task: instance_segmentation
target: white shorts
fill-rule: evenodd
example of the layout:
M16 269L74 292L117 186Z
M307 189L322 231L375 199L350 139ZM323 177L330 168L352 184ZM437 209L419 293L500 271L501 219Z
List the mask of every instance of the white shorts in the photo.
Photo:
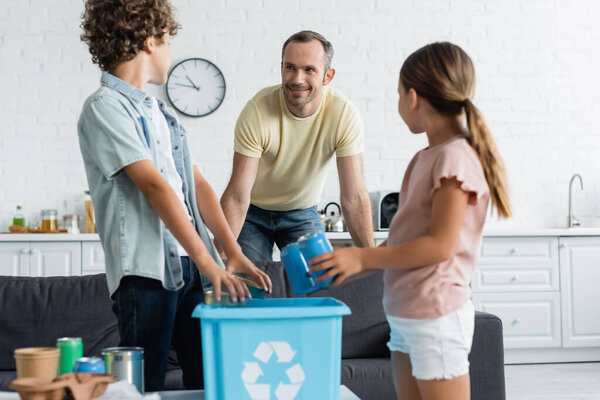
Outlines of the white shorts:
M468 358L471 348L474 330L474 306L470 300L456 311L438 318L418 319L402 318L388 315L387 319L391 329L390 340L387 344L390 350L408 354L412 365L412 374L416 379L423 380L451 379L469 373L469 363Z

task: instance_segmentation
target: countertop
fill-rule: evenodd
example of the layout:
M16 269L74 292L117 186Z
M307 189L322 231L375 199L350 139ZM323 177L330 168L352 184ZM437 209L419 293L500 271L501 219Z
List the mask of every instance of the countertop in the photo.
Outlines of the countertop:
M483 234L484 237L503 236L580 236L600 236L600 227L577 227L575 228L517 228L484 230Z
M485 237L516 237L521 236L525 237L540 236L566 236L570 237L581 236L600 236L600 227L579 227L577 228L516 228L494 229L484 230L483 235ZM335 232L327 232L326 235L330 240L340 240L349 239L350 237L349 232L343 232L339 233ZM374 231L374 240L382 239L386 239L388 235L388 231Z
M484 230L484 237L516 237L521 236L525 237L538 236L561 236L565 237L584 236L600 236L600 227L580 227L576 228L519 228L497 229ZM45 242L58 241L99 241L99 234L89 234L85 233L79 234L65 234L67 233L51 234L34 233L26 234L18 234L2 233L0 236L0 242L21 241L41 241ZM330 240L349 240L350 236L348 232L327 232L326 235ZM376 231L374 234L374 240L385 240L388 235L388 231Z
M7 241L42 241L46 242L53 241L99 241L99 234L86 234L88 233L80 234L54 233L18 233L14 234L10 233L2 233L0 236L0 242Z

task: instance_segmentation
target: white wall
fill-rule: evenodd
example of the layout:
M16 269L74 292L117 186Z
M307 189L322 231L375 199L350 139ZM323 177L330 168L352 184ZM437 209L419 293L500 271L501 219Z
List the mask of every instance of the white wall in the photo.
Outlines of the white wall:
M396 111L397 74L405 56L430 41L449 40L461 45L474 59L478 78L475 102L483 112L506 162L515 217L504 224L489 220L489 227L558 227L566 223L569 178L578 171L583 177L585 191L574 190L574 212L585 224L600 226L600 124L595 116L600 115L600 2L593 0L452 0L210 0L174 0L183 29L172 42L173 64L187 57L204 57L221 67L227 82L227 96L221 107L209 117L194 119L181 117L191 137L192 150L203 172L220 196L231 171L233 126L245 102L260 88L279 82L280 46L289 35L304 28L322 32L334 45L336 53L333 64L337 73L332 85L354 100L363 116L366 131L365 178L369 190L399 188L406 165L416 150L426 145L426 137L410 135ZM79 41L82 0L3 0L0 9L0 211L0 230L5 231L16 204L24 205L27 217L36 218L42 208L57 208L60 213L83 212L82 192L87 186L77 140L76 123L82 102L99 84L99 70L91 62L86 46ZM321 206L339 195L336 174L332 165ZM165 89L153 87L148 91L166 98Z

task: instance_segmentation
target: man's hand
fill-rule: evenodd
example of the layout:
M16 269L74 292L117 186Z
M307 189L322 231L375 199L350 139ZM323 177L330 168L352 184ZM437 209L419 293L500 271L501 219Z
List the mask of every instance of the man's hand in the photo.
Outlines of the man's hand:
M227 271L232 274L237 273L241 273L250 277L263 289L268 292L272 292L272 284L268 275L259 269L240 251L228 258L227 265Z
M327 271L315 280L321 282L334 277L337 275L336 279L332 282L331 286L338 286L342 284L351 277L364 271L364 264L362 258L363 249L351 247L319 255L310 260L311 267L309 271L312 273L319 271Z

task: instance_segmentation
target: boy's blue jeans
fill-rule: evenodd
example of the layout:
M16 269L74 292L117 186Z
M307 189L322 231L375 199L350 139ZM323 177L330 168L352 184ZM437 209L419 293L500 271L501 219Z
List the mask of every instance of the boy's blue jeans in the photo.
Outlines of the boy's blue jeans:
M324 231L316 206L305 209L285 211L274 211L262 209L250 204L245 221L239 236L238 241L244 254L253 262L264 261L272 261L273 245L277 244L280 249L291 243L296 242L300 236L316 231Z
M127 276L122 279L116 293L113 310L117 316L121 339L120 346L138 346L144 348L144 375L146 391L157 391L163 389L171 344L174 346L178 360L183 372L183 381L186 389L203 389L203 379L200 319L190 317L196 305L204 299L199 273L194 263L187 257L181 257L185 286L177 291L170 291L163 288L160 281L137 276Z

